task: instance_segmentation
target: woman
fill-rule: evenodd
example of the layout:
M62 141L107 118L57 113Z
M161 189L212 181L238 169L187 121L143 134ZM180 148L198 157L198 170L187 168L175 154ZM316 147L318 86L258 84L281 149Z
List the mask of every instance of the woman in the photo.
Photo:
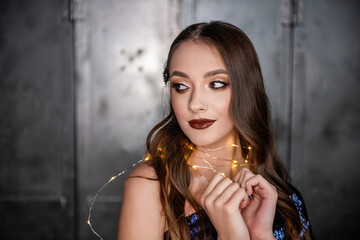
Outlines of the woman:
M169 115L152 129L147 138L147 152L144 158L145 162L134 169L129 175L125 183L119 225L118 239L220 239L224 240L239 239L311 239L310 226L301 197L295 188L288 183L288 176L276 152L271 125L269 105L256 52L248 37L238 28L230 24L222 22L211 22L191 25L180 33L171 45L164 73L164 81L171 89L171 110Z

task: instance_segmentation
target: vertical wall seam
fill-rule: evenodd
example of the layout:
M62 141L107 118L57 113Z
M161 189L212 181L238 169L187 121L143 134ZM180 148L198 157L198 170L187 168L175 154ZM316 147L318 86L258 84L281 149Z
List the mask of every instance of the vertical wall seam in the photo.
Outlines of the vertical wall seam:
M288 67L288 76L286 84L287 85L286 90L286 98L287 104L286 106L288 115L287 116L286 144L286 166L289 172L291 170L292 152L292 143L293 111L293 92L294 70L294 62L295 40L295 29L298 23L298 14L299 0L290 0L289 7L289 23L288 21L289 32Z
M69 10L69 20L72 26L72 73L73 77L72 82L72 87L73 117L73 175L73 219L73 239L76 240L80 239L79 230L79 199L78 195L79 191L78 190L79 186L78 181L78 148L77 143L78 145L77 126L77 107L76 98L77 100L76 87L77 75L75 71L77 58L76 55L76 23L78 16L78 8L79 0L68 0Z

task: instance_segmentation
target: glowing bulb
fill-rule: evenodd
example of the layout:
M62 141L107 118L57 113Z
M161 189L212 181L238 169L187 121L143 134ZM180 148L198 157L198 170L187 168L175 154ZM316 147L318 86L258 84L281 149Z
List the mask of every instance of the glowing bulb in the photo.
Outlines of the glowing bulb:
M116 177L117 176L112 176L114 177L111 177L109 181L107 182L109 182L113 181Z
M150 155L147 155L145 159L143 160L146 161L150 160Z
M235 168L239 166L236 164L231 165Z
M251 146L249 146L248 149L251 150Z
M245 163L248 163L248 161L249 160L245 159Z
M237 163L237 160L232 160L233 163Z

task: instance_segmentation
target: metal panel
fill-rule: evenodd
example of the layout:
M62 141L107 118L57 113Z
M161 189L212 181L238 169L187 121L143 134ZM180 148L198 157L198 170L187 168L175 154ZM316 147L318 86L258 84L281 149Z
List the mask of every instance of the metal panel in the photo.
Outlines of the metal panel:
M73 112L72 89L72 27L65 14L68 8L67 1L11 1L1 1L0 28L0 76L0 170L0 210L2 218L0 233L0 239L73 239L73 184L74 178L73 171L74 155L73 146Z
M77 7L81 9L79 20L75 19L76 74L77 78L77 113L79 194L80 214L79 221L80 239L86 239L97 238L90 231L86 224L89 204L98 188L112 176L139 160L144 152L146 136L150 129L160 118L161 113L162 69L165 59L168 34L167 8L168 4L166 0L150 1L127 1L110 0L106 1L77 1ZM113 239L116 234L123 181L112 183L100 197L94 207L92 221L99 234L106 239Z
M358 173L360 168L359 155L360 130L359 126L360 118L360 101L358 100L360 88L359 75L360 71L359 50L360 36L357 25L360 21L359 11L360 7L359 1L304 1L304 22L296 28L295 39L294 72L293 140L292 163L291 172L295 183L300 187L305 198L317 239L350 239L357 235L356 228L360 223L360 179Z

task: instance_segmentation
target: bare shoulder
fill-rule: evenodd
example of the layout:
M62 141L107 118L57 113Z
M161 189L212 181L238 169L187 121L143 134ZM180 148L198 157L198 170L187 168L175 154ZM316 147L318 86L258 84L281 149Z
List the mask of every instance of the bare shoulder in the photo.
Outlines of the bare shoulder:
M160 186L154 169L145 163L142 163L134 168L128 176L125 182L119 222L119 226L118 239L163 239L163 237L165 226L165 219L163 214L163 210L160 199ZM141 225L142 231L137 231Z
M155 170L150 166L144 162L142 162L142 163L138 165L129 173L128 177L129 178L127 179L136 177L152 179L157 179L157 176Z
M150 204L158 204L160 187L155 170L152 167L145 163L141 163L132 170L125 181L124 187L123 198L123 202L130 197L132 202L141 203L141 205ZM143 199L148 199L145 203Z

